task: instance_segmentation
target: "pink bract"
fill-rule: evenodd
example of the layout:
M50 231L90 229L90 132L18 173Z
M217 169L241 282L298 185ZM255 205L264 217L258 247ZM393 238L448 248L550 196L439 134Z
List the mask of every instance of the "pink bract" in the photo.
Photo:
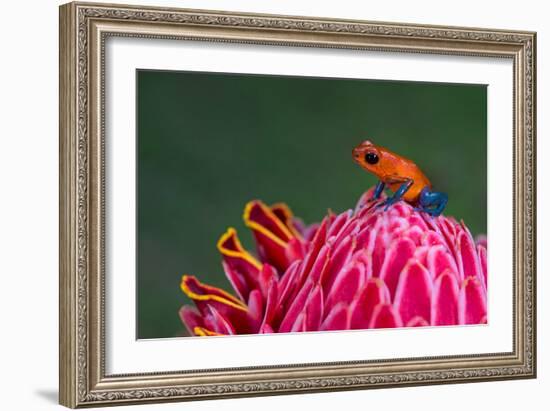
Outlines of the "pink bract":
M404 327L487 323L487 239L483 237L476 243L465 224L444 216L435 217L416 211L407 203L399 202L386 211L377 205L381 200L371 201L372 189L362 196L355 210L326 216L321 223L307 227L283 204L268 206L257 199L248 203L244 212L244 222L253 233L257 247L257 257L243 248L234 229L230 228L221 236L217 246L223 258L223 269L233 288L234 294L200 282L195 276L183 275L180 288L194 302L194 306L183 305L179 315L190 334L199 336Z

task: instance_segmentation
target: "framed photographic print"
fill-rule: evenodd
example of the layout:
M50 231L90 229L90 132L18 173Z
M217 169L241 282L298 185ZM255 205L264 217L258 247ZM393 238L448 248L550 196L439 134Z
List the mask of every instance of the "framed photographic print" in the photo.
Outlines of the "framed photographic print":
M70 3L60 7L60 403L72 407L433 384L536 377L535 224L535 33L510 31L83 3Z

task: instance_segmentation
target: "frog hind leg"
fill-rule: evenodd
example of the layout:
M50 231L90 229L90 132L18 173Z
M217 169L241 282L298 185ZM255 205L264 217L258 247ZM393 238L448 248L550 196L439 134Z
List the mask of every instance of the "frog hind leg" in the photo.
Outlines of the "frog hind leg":
M441 192L437 192L431 191L427 186L421 191L416 210L425 212L433 216L438 216L442 213L445 208L448 201L448 197L446 193Z

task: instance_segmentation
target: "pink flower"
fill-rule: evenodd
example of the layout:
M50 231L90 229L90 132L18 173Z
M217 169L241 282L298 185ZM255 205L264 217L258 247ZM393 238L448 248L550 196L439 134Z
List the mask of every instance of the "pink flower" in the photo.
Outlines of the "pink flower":
M181 285L183 292L194 301L195 307L184 305L180 311L180 317L191 334L200 336L284 332L470 324L487 323L487 241L483 236L477 245L465 224L444 216L435 217L416 211L407 203L399 202L386 211L377 205L382 199L371 202L372 189L362 196L354 212L350 210L338 215L330 214L319 224L307 227L294 217L287 205L279 204L269 207L257 200L247 203L244 214L245 225L252 230L257 246L257 258L242 247L234 229L230 228L218 240L218 248L223 258L223 267L236 295L202 283L195 276L183 275Z

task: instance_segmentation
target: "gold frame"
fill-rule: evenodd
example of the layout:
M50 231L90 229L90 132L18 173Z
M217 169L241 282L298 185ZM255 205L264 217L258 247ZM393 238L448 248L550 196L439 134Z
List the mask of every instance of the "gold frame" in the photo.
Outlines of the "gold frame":
M96 406L157 401L210 399L230 397L464 382L536 377L535 239L536 221L535 208L536 166L535 115L536 35L532 32L509 31L266 15L84 3L70 3L60 7L60 403L69 407ZM514 179L511 185L514 191L514 350L510 352L475 355L314 364L130 375L106 375L104 364L104 171L103 94L104 44L108 36L121 36L249 43L254 44L340 48L512 58L514 66Z

